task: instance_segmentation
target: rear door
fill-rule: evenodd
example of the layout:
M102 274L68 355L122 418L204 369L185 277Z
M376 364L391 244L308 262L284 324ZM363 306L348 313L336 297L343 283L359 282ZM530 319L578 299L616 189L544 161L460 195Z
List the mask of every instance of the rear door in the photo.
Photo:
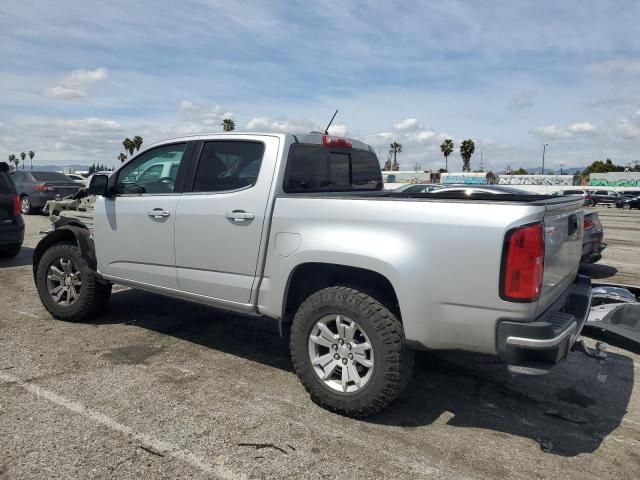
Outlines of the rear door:
M540 312L546 308L564 292L575 279L579 266L582 251L582 247L584 218L582 205L584 201L575 199L575 201L547 206L544 219L545 239L545 250L543 284L538 306Z
M175 231L177 276L180 289L188 293L235 303L249 303L255 278L269 195L272 185L279 145L279 137L240 135L225 135L219 139L213 139L201 142L190 176L186 190L179 203L177 210Z
M194 144L182 142L160 146L146 151L134 158L118 171L114 180L115 195L107 198L97 197L95 208L95 239L98 268L103 275L143 285L174 289L178 287L175 266L175 253L174 230L177 206L184 184L185 169ZM167 170L167 177L145 174L152 166L165 164L178 166Z

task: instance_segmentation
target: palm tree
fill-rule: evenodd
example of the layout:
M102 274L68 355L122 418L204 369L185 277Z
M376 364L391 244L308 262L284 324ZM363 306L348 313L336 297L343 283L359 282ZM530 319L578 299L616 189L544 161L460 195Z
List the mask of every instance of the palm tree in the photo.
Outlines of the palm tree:
M443 154L445 158L445 171L448 171L448 157L454 150L454 144L452 140L450 139L446 139L441 145L440 147Z
M236 130L235 129L235 123L232 119L228 118L225 118L222 123L221 125L223 126L223 131L227 132Z
M128 157L122 153L120 153L117 157L118 160L122 163L124 163L127 159Z
M16 156L14 154L10 154L9 153L8 158L10 165L15 163Z
M470 160L475 150L475 144L472 139L468 139L463 141L460 147L460 154L463 160L463 172L470 172Z
M122 144L125 150L129 152L130 156L131 154L132 156L135 149L135 144L132 140L127 137L123 142Z
M23 166L23 170L24 168L24 161L27 155L25 152L21 152L20 155L20 156L22 160Z
M396 171L399 170L399 166L397 162L397 153L401 153L402 151L402 145L394 141L394 142L390 144L389 149L389 153L394 156L393 157L393 162L392 167L391 169Z
M20 159L14 155L13 154L14 159L15 169L18 170L18 166L20 163Z
M136 151L139 151L143 143L143 138L139 136L135 136L132 141L133 141Z
M30 159L31 165L31 170L33 170L33 162L32 162L34 155L35 157L35 152L31 150L32 151L29 151L28 155Z

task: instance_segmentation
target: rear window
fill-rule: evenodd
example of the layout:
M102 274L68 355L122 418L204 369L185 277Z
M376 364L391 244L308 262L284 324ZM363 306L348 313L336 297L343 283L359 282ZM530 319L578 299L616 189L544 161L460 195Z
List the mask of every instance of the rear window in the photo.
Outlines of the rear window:
M64 174L57 172L31 172L32 175L36 181L40 181L44 182L51 181L60 181L69 182L72 180Z
M364 150L332 150L324 146L298 144L294 144L291 148L288 159L287 171L284 184L284 190L289 193L328 191L336 192L357 190L362 191L371 191L382 190L382 179L380 167L377 158L372 152Z
M0 193L13 193L15 190L15 188L12 181L9 176L5 173L0 173Z

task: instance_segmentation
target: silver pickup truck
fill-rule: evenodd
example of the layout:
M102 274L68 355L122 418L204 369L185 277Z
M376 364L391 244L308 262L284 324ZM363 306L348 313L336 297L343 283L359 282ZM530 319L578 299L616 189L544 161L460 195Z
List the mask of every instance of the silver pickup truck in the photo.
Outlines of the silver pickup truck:
M43 305L56 318L71 321L86 320L108 304L112 284L120 284L253 316L276 319L282 332L290 332L290 349L295 372L315 402L331 410L357 418L375 413L397 398L412 375L414 349L473 351L497 356L514 371L540 374L566 357L581 330L591 302L590 280L577 276L583 236L582 198L537 195L445 194L384 192L378 159L371 147L359 141L320 134L247 134L236 132L178 138L157 143L134 157L111 176L95 175L88 192L97 196L92 227L75 218L61 218L34 251L33 274Z

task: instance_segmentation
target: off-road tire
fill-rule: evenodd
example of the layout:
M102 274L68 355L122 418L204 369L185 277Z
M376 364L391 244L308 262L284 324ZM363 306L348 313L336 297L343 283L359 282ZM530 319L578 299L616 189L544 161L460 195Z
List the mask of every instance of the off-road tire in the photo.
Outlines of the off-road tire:
M17 256L21 249L21 245L19 244L15 244L17 245L12 245L1 247L0 248L0 258L8 259Z
M290 348L293 366L300 381L316 404L331 411L354 418L363 418L377 413L397 399L410 380L414 365L414 352L406 346L402 323L391 311L376 299L360 290L339 286L335 286L318 291L309 296L299 308L294 318L291 329ZM358 391L351 393L342 393L328 387L315 373L308 350L309 337L316 322L324 316L331 314L344 315L356 321L368 336L373 348L375 362L371 379Z
M82 321L104 309L109 301L112 285L99 282L95 275L90 274L90 270L77 245L70 243L58 243L49 247L40 258L36 274L36 286L44 307L56 319L74 322ZM47 273L50 265L57 259L62 257L69 259L79 268L82 285L78 299L68 306L57 303L51 296L47 287Z

